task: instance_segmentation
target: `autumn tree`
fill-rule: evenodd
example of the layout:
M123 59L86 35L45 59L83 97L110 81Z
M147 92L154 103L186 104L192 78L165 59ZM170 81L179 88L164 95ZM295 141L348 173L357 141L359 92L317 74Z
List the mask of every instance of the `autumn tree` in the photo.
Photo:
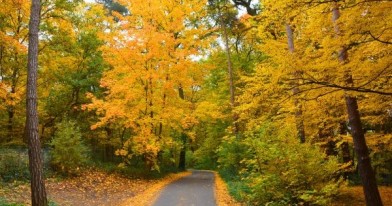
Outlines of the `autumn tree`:
M108 44L104 51L106 52L105 58L114 69L105 72L100 85L107 90L103 98L93 98L93 103L88 107L96 110L97 114L101 116L99 122L92 127L93 129L117 124L128 129L130 134L123 142L123 148L115 153L128 158L135 156L142 156L148 167L157 167L156 158L163 147L169 148L182 147L170 137L173 130L180 131L187 128L186 123L180 119L194 121L187 112L191 106L187 93L197 86L202 73L197 71L198 67L191 57L197 55L203 48L201 37L204 31L203 25L198 23L197 19L203 17L203 2L195 1L189 1L179 4L173 1L160 2L151 0L132 2L122 1L121 4L126 6L132 15L128 16L118 16L121 24L117 34L110 39ZM150 8L147 11L139 8Z
M29 1L2 1L3 6L0 10L0 15L2 19L2 23L0 25L0 40L1 44L0 49L0 81L2 86L1 89L4 95L1 98L1 102L0 103L4 109L0 114L0 124L4 126L5 130L2 131L1 143L14 144L21 144L23 132L24 108L22 101L25 91L24 87L26 82L26 69L22 66L27 64L27 50L26 46L28 39L28 21L30 12L29 9Z
M368 147L366 143L363 127L361 120L360 114L358 110L358 106L357 97L351 94L345 94L345 99L349 121L354 142L354 147L358 156L358 161L359 173L360 173L364 190L366 202L367 205L383 205L381 199L378 189L375 174L371 165ZM336 35L341 35L342 33L340 26L338 25L338 21L340 17L340 10L339 5L335 2L332 8L332 18ZM348 54L346 46L343 44L341 48L338 52L338 60L343 64L348 61ZM354 86L354 82L350 67L344 71L345 84L349 86Z
M43 45L40 59L46 63L42 65L40 83L49 87L45 90L41 90L42 100L42 116L43 122L41 126L41 133L47 139L54 135L54 123L61 122L63 117L70 118L77 121L82 131L86 132L85 135L89 137L89 118L94 119L94 115L90 115L82 109L82 105L89 103L86 93L90 92L100 96L102 92L99 87L99 81L102 75L104 69L108 68L103 58L101 47L104 43L103 36L105 29L110 29L111 18L105 16L105 12L102 5L91 5L70 3L46 15L50 16L43 21L44 34L42 38ZM72 8L73 12L68 11Z
M293 109L287 104L287 100L294 96L288 93L295 81L301 92L294 95L303 100L308 100L304 104L307 108L304 112L305 123L309 129L308 133L312 141L318 136L322 137L333 138L339 134L344 134L346 119L337 108L343 108L343 102L344 96L351 96L360 100L385 99L378 95L390 95L391 88L386 84L390 70L390 60L385 56L388 52L388 40L390 36L390 30L381 28L388 28L388 22L375 20L381 18L391 18L386 12L389 2L341 2L337 8L342 11L339 18L334 17L335 21L331 21L332 12L327 12L334 8L330 2L303 2L289 1L276 3L275 1L263 1L263 13L255 20L259 23L260 36L266 40L261 49L269 55L268 60L261 63L254 76L243 78L249 87L239 101L243 101L240 111L244 118L249 119L248 125L258 125L262 119L268 119L291 120L286 114ZM287 55L287 50L285 34L289 33L283 29L288 20L295 29L293 34L296 47L295 55ZM355 109L357 118L352 119L353 113L349 112L350 126L346 131L351 132L355 141L359 130L361 134L364 128L359 123L359 110ZM260 114L260 110L264 112L264 117L257 120L246 118L246 114ZM284 11L286 19L275 15L277 11ZM330 154L334 154L335 145L331 144L328 148ZM356 152L365 154L366 162L368 151L364 150ZM351 99L349 109L354 105L356 101ZM358 124L357 130L353 127L354 119ZM300 71L300 75L292 76L295 71ZM374 39L374 33L378 33L379 37ZM352 79L351 83L347 85L347 79ZM363 140L362 148L367 148ZM263 83L257 86L258 81ZM363 105L368 108L373 106ZM372 194L378 194L373 190ZM251 96L255 99L250 101ZM272 104L265 103L266 100ZM366 114L366 110L361 110ZM371 168L367 167L370 172Z

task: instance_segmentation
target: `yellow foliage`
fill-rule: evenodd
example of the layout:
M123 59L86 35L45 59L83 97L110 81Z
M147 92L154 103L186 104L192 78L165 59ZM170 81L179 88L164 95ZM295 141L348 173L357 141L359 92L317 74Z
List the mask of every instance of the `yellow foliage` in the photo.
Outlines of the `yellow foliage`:
M105 96L101 99L90 96L92 103L85 107L94 111L100 116L99 121L90 128L94 129L112 124L119 124L132 130L134 134L132 136L118 153L126 154L122 151L127 151L131 154L144 155L147 161L154 161L159 151L171 141L170 133L172 129L177 130L188 130L198 123L197 117L191 113L195 105L191 101L193 93L198 92L192 89L202 81L204 71L199 69L198 63L192 60L192 56L200 55L199 48L203 47L203 41L201 37L207 30L203 26L195 27L192 22L205 15L204 2L192 0L181 3L173 0L164 1L152 0L141 0L131 1L123 0L118 2L125 6L133 14L127 16L115 15L119 20L118 27L114 27L110 33L110 37L105 39L107 43L103 49L105 60L114 68L105 72L101 81L101 87L106 89ZM179 94L180 86L185 94L185 99L181 98Z

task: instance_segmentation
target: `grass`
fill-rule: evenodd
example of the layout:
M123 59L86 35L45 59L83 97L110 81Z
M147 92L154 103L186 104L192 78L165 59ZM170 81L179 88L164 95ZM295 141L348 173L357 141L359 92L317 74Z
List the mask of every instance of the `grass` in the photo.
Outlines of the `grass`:
M3 198L0 197L0 206L25 206L23 204L13 203L11 203L7 201Z
M215 172L215 196L217 203L218 206L238 206L242 205L238 202L231 196L230 195L228 191L228 187L226 184L217 172Z

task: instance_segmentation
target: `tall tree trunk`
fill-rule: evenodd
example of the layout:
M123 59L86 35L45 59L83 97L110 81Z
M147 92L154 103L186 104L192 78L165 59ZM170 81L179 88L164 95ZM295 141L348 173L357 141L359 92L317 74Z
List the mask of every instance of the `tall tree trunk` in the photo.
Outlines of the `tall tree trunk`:
M301 92L298 86L298 80L294 83L294 87L292 90L294 98L295 114L296 127L297 131L297 136L299 139L301 143L305 143L305 134L303 116L302 105L297 95ZM288 48L290 53L293 54L295 49L294 44L293 31L289 23L286 23L286 30L288 42ZM294 72L294 76L299 78L300 72L296 70L295 70Z
M33 206L48 206L43 174L43 166L38 129L37 95L37 84L38 62L38 44L39 40L38 37L40 18L40 11L41 9L40 0L32 0L29 27L29 36L28 59L28 70L26 102L26 130L29 147L29 167L31 175L31 197Z
M183 131L181 134L181 139L182 143L180 152L179 163L179 169L181 170L185 170L186 168L186 147L187 137L185 133ZM180 84L179 89L179 97L183 100L185 99L184 94L184 92L182 87Z
M366 201L366 205L371 206L383 206L382 201L378 189L374 171L371 165L368 148L366 142L358 108L357 98L349 93L345 93L345 99L349 120L350 125L355 149L357 155L358 167L362 182ZM332 12L333 17L333 21L335 25L335 31L337 35L340 35L340 29L337 20L339 19L340 15L338 4L334 1L334 6ZM343 46L339 53L339 60L343 65L348 59L347 49ZM345 83L352 86L354 84L352 76L350 71L345 71L346 82Z
M229 44L228 32L226 27L222 13L221 9L219 12L221 17L221 26L223 30L223 35L225 47L225 51L227 60L228 73L229 79L230 99L230 103L232 112L233 128L233 133L236 134L238 133L238 126L236 122L238 118L237 119L237 115L234 113L235 101L235 92L233 76L233 68L232 64L231 55Z

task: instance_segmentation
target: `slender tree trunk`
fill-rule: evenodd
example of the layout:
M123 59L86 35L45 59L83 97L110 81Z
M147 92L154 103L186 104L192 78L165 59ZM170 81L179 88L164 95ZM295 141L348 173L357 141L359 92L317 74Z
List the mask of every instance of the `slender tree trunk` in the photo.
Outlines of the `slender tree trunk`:
M37 95L37 85L38 63L38 44L39 40L38 37L40 18L40 11L41 9L40 0L32 0L29 28L29 36L28 59L28 76L27 80L26 123L26 129L29 146L29 167L31 175L31 197L33 206L46 206L48 205L43 174L43 166L38 129Z
M299 139L301 143L305 143L305 134L303 116L302 104L297 96L300 92L300 90L298 86L298 82L296 80L293 90L292 90L294 98L295 114L296 127L297 131L297 136ZM293 54L295 49L294 44L293 31L290 25L291 24L286 23L286 30L288 41L288 46L289 52ZM299 71L295 70L297 71L294 71L294 76L297 77L299 76Z
M345 99L351 130L351 132L358 161L358 167L362 182L367 206L383 206L382 201L378 189L374 171L371 165L368 148L366 142L358 108L357 98L351 94L345 93ZM333 21L335 24L335 31L337 35L340 35L340 31L337 20L339 19L340 15L339 7L335 1L334 6L332 11L333 17ZM343 46L339 53L339 60L343 65L348 59L347 49ZM346 84L352 86L354 82L350 71L346 71L345 75L346 79Z
M226 27L222 13L222 11L218 11L220 12L221 20L221 26L223 30L223 37L225 46L225 50L227 61L228 73L229 81L230 99L230 103L232 112L233 126L233 133L236 134L238 133L238 126L236 122L238 118L236 114L234 113L235 101L235 92L233 76L233 70L231 54L229 44L228 32Z
M185 133L183 131L181 134L181 139L182 143L180 152L179 163L179 169L181 170L185 170L186 168L186 147L187 137ZM183 100L185 99L184 94L184 92L182 87L180 84L179 89L179 97Z

